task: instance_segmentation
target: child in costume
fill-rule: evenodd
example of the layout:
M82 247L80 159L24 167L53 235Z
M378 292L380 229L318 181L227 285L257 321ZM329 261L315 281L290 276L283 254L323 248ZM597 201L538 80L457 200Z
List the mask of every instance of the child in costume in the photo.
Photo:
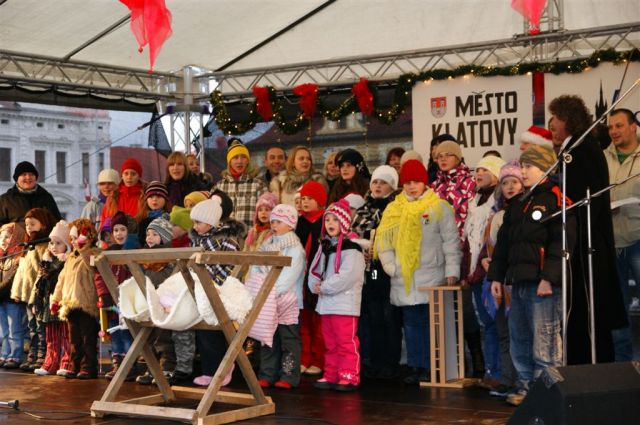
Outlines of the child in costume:
M20 261L11 290L11 298L25 307L27 316L30 339L30 348L27 360L20 365L21 370L32 371L42 366L46 352L46 335L44 323L38 320L34 314L31 303L33 290L40 268L40 264L43 255L47 249L47 242L28 245L29 251ZM34 208L25 213L25 227L28 238L28 242L46 239L56 222L55 218L48 210L41 208Z
M70 371L71 349L67 322L62 320L50 311L50 300L58 281L58 277L71 250L69 224L63 220L55 225L49 236L50 240L47 250L43 256L38 279L35 285L33 301L34 313L37 319L45 324L47 351L42 367L34 370L36 375L45 375L58 374L63 376Z
M70 235L73 251L68 257L58 278L58 282L51 298L51 312L58 315L61 320L66 320L69 325L69 335L71 343L71 371L65 375L66 378L91 379L96 378L98 373L97 342L99 328L97 320L99 314L98 305L98 297L95 284L95 268L91 266L90 260L91 256L99 254L100 250L93 247L97 240L97 233L94 225L87 219L79 219L70 223Z

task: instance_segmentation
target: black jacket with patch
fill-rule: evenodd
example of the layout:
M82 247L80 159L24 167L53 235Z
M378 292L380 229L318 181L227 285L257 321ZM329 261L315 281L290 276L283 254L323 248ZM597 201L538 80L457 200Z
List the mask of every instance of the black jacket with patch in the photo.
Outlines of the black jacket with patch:
M504 220L499 232L487 277L491 281L497 281L508 284L538 283L542 279L549 280L553 286L561 286L562 264L562 229L561 214L546 222L542 221L561 208L561 195L558 187L547 181L536 188L527 200L513 199L505 213ZM570 210L567 214L567 225L568 251L572 251L576 230L575 218Z

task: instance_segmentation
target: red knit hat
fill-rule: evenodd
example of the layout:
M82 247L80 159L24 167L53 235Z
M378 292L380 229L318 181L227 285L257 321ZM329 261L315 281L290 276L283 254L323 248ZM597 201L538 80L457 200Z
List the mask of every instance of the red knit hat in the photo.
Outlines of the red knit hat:
M323 185L316 181L310 180L302 186L299 192L301 197L307 196L313 198L317 202L319 207L323 207L326 206L327 200L327 193Z
M400 180L399 182L401 186L411 181L423 182L426 185L428 185L428 174L422 162L415 160L408 160L401 166L400 173Z
M133 170L137 172L139 176L142 176L142 167L140 163L137 159L133 158L129 158L124 161L124 162L121 167L121 175L125 170L129 169Z

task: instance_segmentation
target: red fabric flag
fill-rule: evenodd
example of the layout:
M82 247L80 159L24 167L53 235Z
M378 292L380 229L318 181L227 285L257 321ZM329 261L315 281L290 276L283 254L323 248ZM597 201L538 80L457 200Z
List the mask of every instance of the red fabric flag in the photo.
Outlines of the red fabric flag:
M164 0L119 0L130 9L131 15L130 26L139 46L139 52L142 52L145 45L149 45L149 54L150 66L149 73L153 73L153 67L156 58L163 44L172 34L171 24L172 16L170 12L167 8Z
M364 114L368 116L372 114L373 110L373 95L369 87L367 79L363 77L361 77L358 83L352 87L352 91L356 98L360 111Z
M307 119L310 119L315 111L316 107L318 86L319 85L311 83L307 83L294 87L293 92L296 96L301 96L300 106L303 111L304 115Z
M530 21L531 29L529 33L533 35L539 33L540 18L545 7L546 0L511 0L511 5L513 9L519 13L526 19Z
M263 119L266 122L270 121L273 115L272 107L270 102L269 93L269 89L265 87L256 86L253 87L253 93L256 99L256 105L257 111Z

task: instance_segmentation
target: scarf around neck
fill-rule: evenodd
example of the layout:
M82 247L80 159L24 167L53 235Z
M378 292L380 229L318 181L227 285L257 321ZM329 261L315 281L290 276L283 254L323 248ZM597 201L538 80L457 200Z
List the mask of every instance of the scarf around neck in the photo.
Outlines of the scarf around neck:
M404 192L399 195L386 207L376 233L376 240L374 246L374 254L377 259L377 252L393 249L401 267L405 290L409 295L413 279L413 275L419 266L421 254L422 226L423 219L439 221L442 215L442 205L440 197L432 190L428 189L420 199L410 201Z

